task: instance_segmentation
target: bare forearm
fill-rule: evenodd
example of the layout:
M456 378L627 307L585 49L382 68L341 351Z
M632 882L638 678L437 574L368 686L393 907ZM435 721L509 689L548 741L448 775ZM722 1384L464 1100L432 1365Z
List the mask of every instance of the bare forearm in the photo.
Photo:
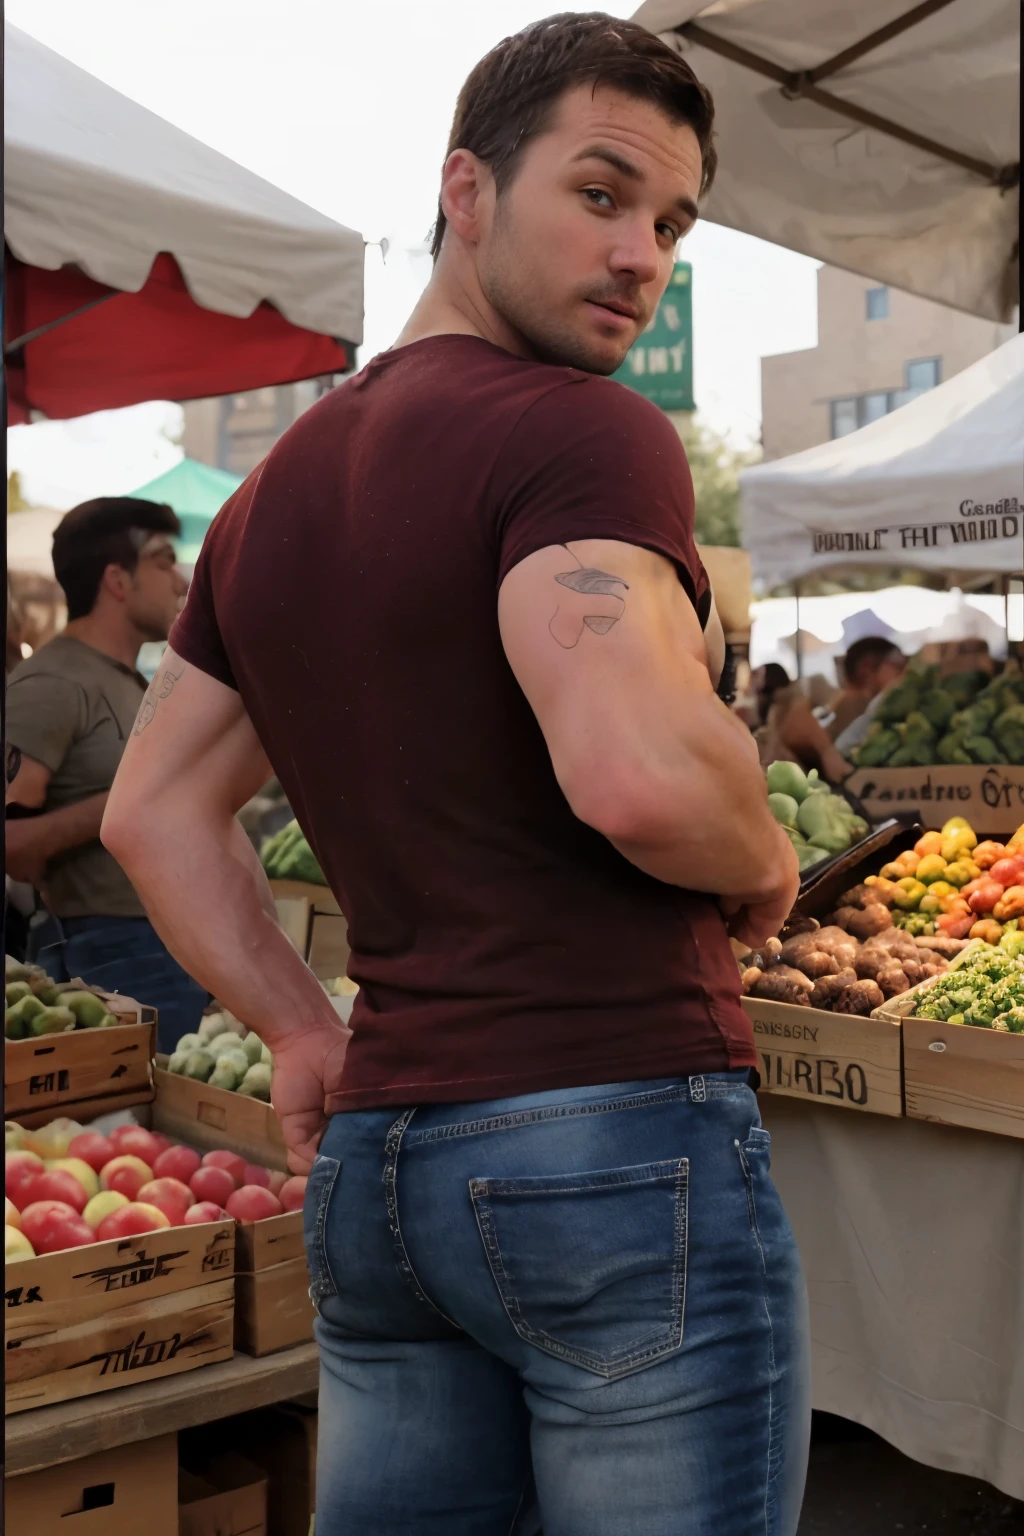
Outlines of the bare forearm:
M120 843L116 827L104 828L105 839L130 877L164 943L183 967L273 1049L309 1029L339 1024L327 995L278 925L272 893L253 847L235 818L205 824L169 809L156 828L127 837L128 847Z
M685 751L663 753L660 770L649 784L650 815L637 814L633 826L610 838L625 858L653 876L673 885L723 896L750 897L773 890L794 859L791 844L769 811L764 777L751 736L744 726L717 699L700 697L690 700Z
M98 839L108 795L104 792L65 807L35 816L6 821L5 830L7 870L13 879L29 878L58 854Z

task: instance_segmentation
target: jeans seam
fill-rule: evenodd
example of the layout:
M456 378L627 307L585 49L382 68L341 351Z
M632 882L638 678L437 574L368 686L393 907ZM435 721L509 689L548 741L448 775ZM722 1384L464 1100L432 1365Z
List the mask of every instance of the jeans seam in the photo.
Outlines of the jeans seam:
M761 1265L763 1281L763 1305L768 1327L769 1368L768 1389L768 1442L764 1504L764 1526L765 1536L771 1536L770 1511L772 1484L777 1471L773 1466L775 1458L775 1444L774 1385L777 1377L774 1348L774 1332L768 1296L767 1263L757 1221L756 1207L751 1168L742 1145L737 1139L736 1144L745 1180L752 1233L756 1242Z
M421 1145L434 1141L459 1138L499 1130L516 1129L552 1119L568 1119L632 1109L653 1107L680 1099L691 1102L689 1083L672 1088L580 1105L558 1105L520 1111L509 1111L500 1115L417 1131L411 1139L411 1145ZM745 1085L729 1085L709 1082L707 1074L703 1077L707 1103L739 1098L744 1093L753 1092Z
M322 1154L324 1161L334 1163L334 1169L327 1186L317 1203L313 1248L316 1261L326 1278L315 1279L311 1273L310 1298L316 1307L324 1299L339 1294L330 1264L325 1238L327 1213L341 1167L340 1160L328 1158Z
M679 1310L678 1330L671 1322L651 1330L640 1340L634 1340L630 1352L611 1363L600 1363L595 1356L562 1343L525 1321L502 1257L490 1207L484 1203L487 1195L477 1195L470 1184L471 1201L478 1227L502 1304L517 1333L527 1342L549 1354L610 1380L618 1379L634 1372L646 1363L665 1357L681 1347L685 1325L689 1165L688 1159L681 1159L675 1178L676 1203L673 1243L672 1304L673 1318ZM663 1337L643 1348L636 1347L669 1332L669 1343Z
M400 1274L418 1300L429 1308L460 1333L465 1332L427 1296L412 1266L400 1227L397 1202L397 1162L405 1131L415 1112L415 1107L403 1112L390 1128L385 1143L385 1162L382 1177L389 1225L392 1235L397 1266Z

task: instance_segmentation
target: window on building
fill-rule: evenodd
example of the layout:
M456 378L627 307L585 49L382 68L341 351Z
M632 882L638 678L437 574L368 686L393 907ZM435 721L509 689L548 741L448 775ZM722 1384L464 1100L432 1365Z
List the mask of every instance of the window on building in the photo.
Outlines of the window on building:
M890 409L888 392L868 393L860 397L860 408L861 424L866 424L884 417Z
M936 387L940 380L940 360L936 358L912 361L906 365L906 382L908 389L920 392Z
M889 317L889 289L883 286L866 290L866 317L868 321L885 319Z
M831 432L832 438L838 438L856 430L859 424L858 419L858 401L856 397L841 399L831 401Z

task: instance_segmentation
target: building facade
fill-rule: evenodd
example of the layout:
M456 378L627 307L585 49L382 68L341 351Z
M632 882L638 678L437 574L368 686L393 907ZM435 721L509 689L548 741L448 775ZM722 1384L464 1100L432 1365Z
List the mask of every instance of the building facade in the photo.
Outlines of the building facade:
M211 466L244 477L263 459L283 433L300 415L336 382L334 375L297 383L263 388L238 394L183 402L184 422L182 445L186 456Z
M763 458L781 458L852 431L885 414L975 362L1016 334L1016 326L996 324L833 267L818 268L818 346L810 349L764 357L761 363Z

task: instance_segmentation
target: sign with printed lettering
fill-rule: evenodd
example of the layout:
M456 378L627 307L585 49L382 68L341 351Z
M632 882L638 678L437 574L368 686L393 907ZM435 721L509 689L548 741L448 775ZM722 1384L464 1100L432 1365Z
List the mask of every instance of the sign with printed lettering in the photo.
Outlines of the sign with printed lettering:
M612 378L638 391L664 411L693 411L692 300L692 269L689 263L679 262L675 266L667 288L654 316Z

